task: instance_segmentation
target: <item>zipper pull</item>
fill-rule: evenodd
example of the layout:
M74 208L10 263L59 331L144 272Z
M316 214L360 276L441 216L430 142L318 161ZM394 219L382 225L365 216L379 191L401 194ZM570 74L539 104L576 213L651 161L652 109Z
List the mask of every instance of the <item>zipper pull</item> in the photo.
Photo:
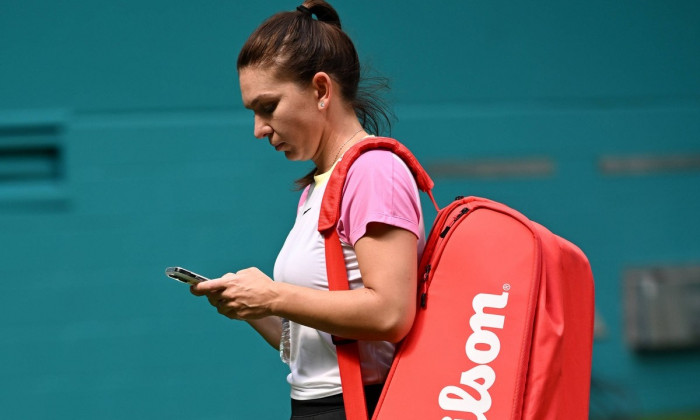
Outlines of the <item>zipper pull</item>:
M425 308L427 304L427 282L431 268L430 264L428 264L425 269L425 274L424 272L423 278L421 282L421 289L420 304L421 308Z
M450 225L446 226L440 234L440 237L443 238L446 236L452 226L456 223L459 218L466 214L470 211L468 207L464 207L454 218Z

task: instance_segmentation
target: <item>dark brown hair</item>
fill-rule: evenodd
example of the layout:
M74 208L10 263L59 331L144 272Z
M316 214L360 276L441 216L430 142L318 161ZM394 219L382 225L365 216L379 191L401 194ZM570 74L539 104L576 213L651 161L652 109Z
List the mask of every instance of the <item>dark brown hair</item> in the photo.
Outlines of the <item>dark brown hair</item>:
M306 0L297 10L277 13L266 20L251 34L239 53L237 65L238 70L251 66L261 66L274 69L281 80L291 80L305 87L310 84L314 75L321 71L326 72L340 87L342 97L351 104L361 124L367 132L378 134L385 128L390 131L392 115L379 95L380 91L389 88L386 78L378 77L361 79L361 67L357 52L352 41L342 28L339 16L330 4L322 0ZM302 188L310 183L309 175L297 181L297 185Z

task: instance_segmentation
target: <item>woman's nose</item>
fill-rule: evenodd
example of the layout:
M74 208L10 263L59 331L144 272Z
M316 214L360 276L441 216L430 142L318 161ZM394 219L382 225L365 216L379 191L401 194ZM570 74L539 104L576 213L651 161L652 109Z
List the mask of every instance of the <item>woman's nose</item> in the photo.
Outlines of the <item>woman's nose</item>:
M272 129L269 125L266 120L257 115L255 116L254 131L254 136L259 139L263 138L267 136L272 133Z

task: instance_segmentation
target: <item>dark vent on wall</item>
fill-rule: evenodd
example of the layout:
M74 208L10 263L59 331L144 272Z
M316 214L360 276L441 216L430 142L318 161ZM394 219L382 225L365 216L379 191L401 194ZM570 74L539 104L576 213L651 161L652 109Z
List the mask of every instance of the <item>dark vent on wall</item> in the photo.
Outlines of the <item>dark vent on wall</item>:
M27 182L53 182L60 181L62 177L60 138L61 126L57 124L20 124L16 125L0 125L0 184Z

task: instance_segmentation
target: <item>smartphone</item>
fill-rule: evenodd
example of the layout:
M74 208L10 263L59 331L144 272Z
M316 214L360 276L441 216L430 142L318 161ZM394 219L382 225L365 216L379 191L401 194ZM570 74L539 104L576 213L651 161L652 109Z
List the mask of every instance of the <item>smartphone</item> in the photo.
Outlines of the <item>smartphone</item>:
M208 281L209 279L205 277L181 267L168 267L165 271L166 275L176 280L187 284L194 285L204 281Z

